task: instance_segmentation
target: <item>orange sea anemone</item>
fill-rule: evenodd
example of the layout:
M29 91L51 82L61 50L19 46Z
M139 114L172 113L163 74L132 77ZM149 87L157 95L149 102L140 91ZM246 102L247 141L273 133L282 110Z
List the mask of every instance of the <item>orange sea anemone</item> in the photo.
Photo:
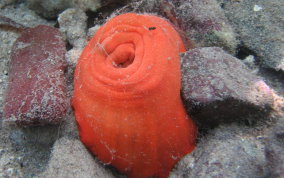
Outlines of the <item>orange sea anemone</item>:
M153 15L127 13L113 18L100 28L85 48L77 64L75 73L73 105L81 139L88 149L98 157L102 162L112 165L130 177L147 177L151 176L166 177L178 160L195 148L196 128L192 120L187 116L180 97L180 91L181 85L179 53L185 51L182 41L175 29L166 20Z

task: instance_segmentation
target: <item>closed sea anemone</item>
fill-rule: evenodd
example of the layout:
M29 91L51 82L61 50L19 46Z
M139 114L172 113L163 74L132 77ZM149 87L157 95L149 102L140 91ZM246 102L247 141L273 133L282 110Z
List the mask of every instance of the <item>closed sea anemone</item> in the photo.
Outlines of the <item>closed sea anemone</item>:
M195 146L196 128L192 120L185 112L180 95L181 81L179 53L184 52L185 48L179 35L168 21L154 15L127 13L111 19L99 29L83 51L75 70L73 105L78 126L81 140L91 152L99 158L103 163L112 165L130 177L147 177L151 176L166 177L176 163L185 155L193 150Z

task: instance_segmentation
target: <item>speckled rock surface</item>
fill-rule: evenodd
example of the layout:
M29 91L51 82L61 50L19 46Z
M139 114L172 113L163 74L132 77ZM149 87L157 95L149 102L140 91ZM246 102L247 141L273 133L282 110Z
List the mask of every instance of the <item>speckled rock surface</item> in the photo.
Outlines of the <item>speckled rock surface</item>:
M272 131L269 136L266 140L265 145L265 154L267 159L267 163L266 165L269 169L268 176L271 177L284 177L284 118L281 118L277 124L272 130Z
M54 21L48 21L45 19L39 17L35 12L31 10L23 3L17 3L4 7L6 8L0 9L0 15L7 17L18 23L23 25L27 27L34 27L40 24L51 25L55 24L54 23Z
M241 118L253 118L257 120L263 119L271 108L273 104L273 99L272 90L267 86L263 80L248 70L246 66L236 58L228 54L220 48L212 47L206 48L196 48L183 54L181 58L182 62L181 66L182 74L182 95L185 101L188 111L196 117L196 121L203 126L212 127L222 123L238 122Z
M69 65L75 67L76 64L78 59L79 59L79 58L81 54L83 49L81 48L73 48L68 51L67 52L65 56L66 59Z
M37 127L17 128L13 128L13 132L10 132L9 137L11 141L14 154L15 159L16 157L15 163L20 165L20 169L17 170L25 177L31 177L36 175L43 171L48 162L50 155L50 151L54 142L58 137L58 126L47 126L45 127Z
M52 152L51 158L50 158L48 166L45 172L41 176L46 178L61 177L82 177L103 178L101 177L110 178L114 178L114 176L104 168L102 164L88 153L88 151L82 143L77 139L64 137L58 140L57 140L53 147Z
M221 47L234 55L238 42L235 36L234 31L230 25L219 5L215 0L192 0L186 1L180 0L178 1L171 1L175 8L176 19L179 23L179 26L185 31L186 35L190 39L194 41L195 47L199 47L216 46ZM165 9L164 12L170 14Z
M272 115L267 115L255 120L269 120L265 122L258 122L252 125L248 122L233 125L222 123L214 129L201 130L196 150L180 162L173 171L172 177L225 177L265 177L279 176L284 167L280 165L284 162L282 156L283 152L281 139L275 136L274 130L281 126L279 120L284 116L284 89L283 74L272 69L267 70L261 65L259 56L262 51L255 50L252 54L245 54L242 62L246 64L253 75L261 75L266 83L272 88L274 101L272 109ZM80 143L77 128L72 109L69 108L63 122L56 126L17 128L3 123L3 95L8 83L8 67L13 43L19 35L12 31L3 30L0 25L0 138L0 177L41 177L51 175L55 177L63 177L69 173L85 175L98 175L102 177L124 177L112 169L99 163ZM71 99L73 90L73 69L84 45L82 42L77 43L77 39L85 39L85 31L88 31L87 39L91 37L99 26L107 20L111 14L118 14L132 7L132 11L144 13L150 12L169 19L172 23L179 26L181 22L175 17L191 17L183 19L193 28L187 33L180 31L181 35L192 34L201 39L194 45L222 46L227 51L234 55L234 48L239 42L234 39L234 35L229 35L228 41L224 43L213 36L216 31L209 27L216 27L216 23L204 23L208 18L214 20L210 22L220 22L226 25L231 24L236 20L234 16L242 16L246 22L251 20L251 8L258 10L257 13L262 13L262 19L268 17L280 22L277 17L282 16L278 4L283 1L265 1L265 3L276 4L272 9L273 13L267 15L256 6L248 6L254 2L264 2L247 0L229 1L217 0L228 5L243 4L241 10L231 10L235 13L232 19L227 16L228 21L222 19L227 8L224 4L220 4L220 8L216 6L216 1L204 0L200 1L194 0L177 1L159 0L136 1L136 6L130 5L121 9L121 1L111 4L112 0L107 0L103 6L94 12L90 10L86 11L87 22L82 12L78 17L65 17L64 25L58 28L65 28L66 35L72 29L72 25L82 24L87 23L86 30L76 29L70 38L65 39L68 51L66 55L69 66L66 74L67 82L67 97ZM43 10L39 6L34 10L27 8L27 1L16 0L0 0L0 14L8 17L17 22L29 27L34 27L40 24L61 26L56 23L59 11L53 14L53 20L42 18L35 13ZM261 40L263 31L257 29L253 35L254 41ZM231 84L236 80L249 80L246 78L239 78L239 74L233 72ZM280 32L274 30L275 26L266 27L272 31L270 35L280 36ZM234 31L238 32L238 26L233 25L229 34ZM255 47L261 49L262 43L254 43ZM259 85L261 91L266 88L261 81ZM221 73L231 74L229 70L225 68ZM251 116L244 116L243 120L251 120ZM237 54L238 58L243 55L241 49ZM240 48L245 47L240 37ZM232 116L231 121L237 121L240 119ZM81 47L72 47L72 38L74 43ZM61 10L66 15L71 12ZM191 24L191 19L195 19L195 23ZM212 43L208 43L205 39L210 39ZM276 55L273 49L270 55ZM165 2L163 7L158 3ZM71 15L78 14L74 10ZM192 29L194 33L190 33Z
M72 46L76 48L85 46L87 41L86 40L86 29L87 25L86 23L87 17L83 10L77 9L68 9L59 15L58 20L60 28L60 30L66 37L66 38L70 44Z
M268 0L249 0L235 1L219 0L222 4L226 17L227 17L237 33L241 41L242 45L250 50L256 54L257 54L258 59L264 67L272 68L276 70L280 70L284 71L284 44L283 39L284 33L283 29L284 29L283 23L284 24L283 16L284 12L284 1L274 0L266 1Z
M3 123L3 103L4 101L3 96L8 84L8 65L10 61L11 52L13 44L20 35L12 31L7 31L0 28L0 104L0 173L0 177L34 177L44 170L49 157L49 153L52 145L58 134L56 127L47 126L38 128L34 127L21 129ZM28 27L33 27L41 24L50 25L54 24L54 22L43 19L30 10L22 3L14 3L16 4L7 5L0 8L0 14L9 18Z
M215 130L213 130L197 144L197 149L192 154L188 155L179 162L176 170L173 170L170 178L176 178L180 177L184 178L197 177L262 177L266 175L266 163L263 140L261 139L267 134L249 128L236 126L229 126L225 127L221 127Z
M224 14L216 0L186 0L188 1L180 0L144 0L142 1L135 1L132 3L116 12L117 13L133 12L145 13L143 12L154 13L167 18L176 26L185 42L185 43L188 48L197 47L216 46L221 47L234 55L238 42L235 37L234 31L228 22Z
M87 42L87 22L86 24L87 18L85 12L80 9L78 9L70 8L61 13L58 18L59 25L59 29L65 36L66 41L68 41L69 45L73 47L66 54L66 61L67 61L69 65L74 67L83 49Z
M12 4L16 2L16 0L1 0L0 3L0 9L8 5Z
M59 14L68 8L73 8L80 9L84 11L91 11L95 12L96 11L100 8L108 5L114 3L120 3L124 4L129 0L123 0L119 1L113 0L44 0L46 1L38 0L27 0L27 3L28 7L36 12L40 15L44 17L49 19L53 19L57 17L58 15Z
M100 7L101 7L101 5L100 0L47 0L43 1L39 0L27 0L28 7L36 12L42 16L48 18L56 18L58 14L64 11L65 9L74 7L75 8L80 8L84 10L88 10L89 9L94 11Z
M19 125L33 125L56 124L63 121L68 105L68 101L66 95L66 82L64 74L66 63L64 58L66 53L65 46L59 31L55 28L47 26L42 25L25 30L16 41L13 45L9 70L9 75L7 91L5 95L4 112L5 122L15 122Z

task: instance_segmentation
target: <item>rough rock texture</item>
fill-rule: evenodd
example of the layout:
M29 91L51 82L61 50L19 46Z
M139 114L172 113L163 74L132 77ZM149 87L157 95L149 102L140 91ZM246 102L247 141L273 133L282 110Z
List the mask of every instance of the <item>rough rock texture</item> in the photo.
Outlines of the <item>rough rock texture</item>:
M185 35L195 42L195 47L218 46L223 48L229 52L234 54L236 47L238 43L235 37L234 31L228 22L218 3L214 0L190 0L188 1L181 0L177 1L171 1L175 8L176 13L176 18L179 23L179 26L185 31ZM164 12L167 14L171 14L165 9Z
M247 67L236 58L224 52L221 48L213 47L209 47L207 48L196 48L187 52L182 55L182 62L181 66L182 74L182 95L185 101L188 111L194 115L199 125L211 127L215 126L221 123L235 122L242 118L249 118L246 116L255 116L251 118L258 119L264 118L273 104L273 99L272 90L258 77L250 72Z
M178 27L187 47L192 48L193 46L196 47L216 46L221 47L234 55L238 42L235 37L234 31L228 22L218 3L214 0L186 0L188 1L180 0L151 0L149 1L145 0L142 1L135 1L127 6L117 11L116 13L134 12L145 13L145 12L158 14L162 16L166 17L177 27Z
M60 30L66 37L69 43L74 47L81 47L86 45L86 29L87 25L86 23L87 17L83 10L77 9L68 9L59 15L58 20L60 28Z
M8 74L8 63L12 46L14 42L18 36L19 35L14 33L8 32L0 31L0 42L1 40L0 47L0 104L0 111L2 114L1 121L3 117L3 103L4 101L3 97L5 92L4 92L7 86Z
M101 26L100 25L96 25L93 27L89 28L87 34L87 38L90 39L94 36L97 31Z
M48 166L45 171L41 176L48 178L59 177L87 177L100 178L104 177L109 178L115 177L104 168L102 164L97 161L92 155L88 153L88 151L82 143L77 139L64 137L56 141L52 150L52 154Z
M83 49L81 48L73 48L68 51L67 52L65 56L66 60L70 66L75 67L76 64L78 59L79 59L79 58L81 54Z
M15 122L20 125L34 125L55 124L61 122L66 112L68 104L66 93L66 86L64 72L66 66L64 58L66 52L65 45L59 32L57 29L47 26L42 25L25 30L17 40L13 46L10 65L8 87L5 95L4 112L4 116L7 122Z
M40 24L51 25L55 24L54 23L53 21L48 21L39 17L35 12L27 8L24 3L21 3L17 4L13 4L2 9L0 9L0 15L7 17L18 23L23 25L26 27L34 27Z
M28 3L29 8L33 10L42 16L46 18L51 19L56 18L58 14L59 14L68 8L74 8L81 9L84 11L91 11L95 12L96 11L100 8L104 6L107 6L112 3L124 3L128 0L115 1L117 0L44 0L46 1L38 0L27 0L27 5Z
M93 168L90 172L94 172L98 168L97 172L104 173L101 177L107 177L112 172L116 177L121 176L111 169L104 172L104 167L98 167L98 163L90 158L91 154L86 151L73 151L68 149L68 145L72 148L81 148L78 138L77 128L73 114L70 108L66 117L66 121L57 126L31 127L19 129L3 123L3 93L7 86L8 74L8 65L10 58L12 46L19 35L12 31L6 31L0 28L0 152L0 177L40 177L44 171L56 174L58 168L66 171L65 166L72 168L71 162L76 166L76 170L69 170L76 175L80 172L85 175L81 170L87 170L87 165L82 162L82 166L71 161L72 157L65 154L61 159L61 154L55 154L56 152L64 154L64 150L75 158L82 157L86 158ZM215 130L207 130L208 134L199 138L199 143L194 157L188 156L178 165L173 175L177 177L198 177L204 175L203 177L212 177L213 173L217 177L232 177L237 174L241 177L283 177L283 148L282 143L274 131L284 123L277 121L272 128L266 123L259 123L264 127L256 128L250 126L245 128L242 124L234 126L223 125ZM283 1L274 0L270 1L234 0L218 0L225 11L234 31L238 32L240 41L242 41L240 48L247 48L252 50L250 59L245 60L255 73L265 78L265 83L275 90L273 108L278 112L273 118L277 120L281 119L280 115L284 116L284 101L283 97L284 91L283 72L272 69L263 69L259 62L264 61L271 62L277 58L262 58L263 51L270 56L277 56L279 52L270 44L274 41L279 41L282 32L277 30L283 23L282 13ZM38 16L34 11L26 7L26 1L18 0L0 0L0 15L5 16L28 27L34 27L40 24L54 25L55 21L47 20ZM139 1L148 4L148 6L137 6L135 11L155 13L168 18L174 23L179 24L172 15L171 10L180 8L167 8L167 4L162 12L159 5L155 4L156 0ZM86 13L88 17L88 27L99 25L106 20L110 13L117 10L116 6L105 6L94 13L89 11ZM73 89L73 65L69 65L67 73L67 96L71 98ZM214 10L205 3L205 8L195 15L194 19L204 19ZM75 63L80 51L75 48L65 54ZM228 52L234 45L228 44L239 44L229 36L233 41L224 45L218 42L217 46L224 46ZM55 166L54 160L65 160L67 164ZM210 30L205 27L205 33L197 34L202 39L206 37ZM206 1L186 0L179 3L195 2L201 4ZM184 10L186 14L192 14L198 10L190 9L194 11ZM204 26L195 23L198 28L202 32ZM174 1L167 0L170 6L175 5ZM38 6L36 11L47 12ZM272 133L268 136L265 132L265 129ZM236 17L242 17L236 24ZM217 4L208 0L207 4ZM239 33L245 32L244 27L250 33ZM254 20L257 16L260 20L257 25L258 20ZM114 0L102 1L107 3ZM217 166L222 165L227 165L221 168ZM252 48L246 44L253 44ZM55 141L59 141L54 146L52 150ZM210 38L214 43L215 38ZM175 14L179 17L183 14ZM265 141L265 147L261 144ZM276 94L280 95L275 99ZM267 36L267 41L263 40ZM271 116L266 118L270 120ZM51 149L53 152L51 157ZM265 163L263 160L265 155Z
M43 171L48 162L50 155L50 150L53 144L58 137L58 126L47 126L43 127L37 127L17 128L13 128L13 132L10 133L9 138L11 141L13 148L15 152L15 163L20 165L20 169L18 169L19 173L27 177L31 176L31 177L36 175Z
M283 21L284 7L284 1L274 0L266 1L268 0L249 0L235 1L219 0L222 4L226 17L227 17L237 33L241 41L243 46L254 52L257 56L259 61L266 67L272 68L276 70L280 70L284 71L284 46L283 39L284 33L283 29L284 19Z
M65 35L65 37L68 42L73 48L69 50L66 54L66 59L69 65L74 67L87 41L87 36L86 31L87 23L86 25L87 17L83 10L77 9L67 9L59 15L58 20L60 28L59 28L61 32Z
M0 9L6 6L16 2L18 0L1 0L0 3Z
M265 153L267 160L267 165L265 165L269 168L268 177L284 177L284 118L281 118L277 124L273 129L272 127L272 134L271 132L270 137L267 138L265 144Z
M15 29L15 31L20 33L22 31L26 29L26 27L22 25L17 23L10 19L4 16L1 16L0 14L0 22L1 26L0 24L1 27L5 27L6 29L13 28L14 31Z
M54 138L52 135L58 133L52 127L36 128L30 128L32 134L28 131L8 126L3 123L3 95L8 83L8 64L10 60L11 52L13 44L19 35L11 31L7 31L0 28L0 99L0 168L0 177L33 177L43 170L45 168L45 164L49 158L50 143L47 139ZM32 27L41 24L49 25L55 22L43 20L21 3L16 3L18 4L6 5L0 8L0 15L8 17L15 21L28 27ZM38 144L37 140L45 140L43 144ZM47 131L50 135L46 135ZM0 1L1 4L4 1Z
M43 1L39 0L27 0L28 6L36 12L44 17L49 18L53 18L57 17L58 14L65 10L65 9L74 7L75 8L80 8L84 10L89 10L89 9L94 11L98 9L101 5L100 0L47 0Z
M181 177L185 178L196 177L263 177L266 173L266 164L264 148L262 141L262 133L254 129L254 131L250 128L235 126L229 126L225 127L221 127L208 133L207 137L201 138L196 150L191 154L188 155L177 164L177 169L172 171L170 178L176 178Z

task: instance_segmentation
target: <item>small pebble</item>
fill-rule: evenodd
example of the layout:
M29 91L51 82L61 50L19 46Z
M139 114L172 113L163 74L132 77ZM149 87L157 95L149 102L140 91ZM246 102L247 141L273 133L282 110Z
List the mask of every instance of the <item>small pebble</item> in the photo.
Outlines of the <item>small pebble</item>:
M254 5L253 9L255 12L259 11L263 9L262 7L258 5Z

